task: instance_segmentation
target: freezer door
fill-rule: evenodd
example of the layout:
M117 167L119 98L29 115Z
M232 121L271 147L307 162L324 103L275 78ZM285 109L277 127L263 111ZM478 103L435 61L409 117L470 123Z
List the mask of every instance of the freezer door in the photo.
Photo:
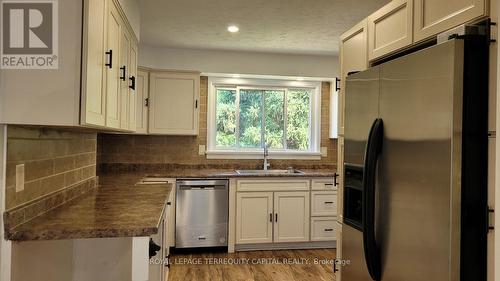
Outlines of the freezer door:
M371 280L370 276L368 272L365 260L363 244L363 234L361 230L362 219L361 212L362 212L363 182L364 156L369 133L374 120L378 118L379 112L379 67L375 67L368 70L348 76L346 83L346 89L345 106L346 110L345 123L345 162L344 177L345 181L344 192L343 216L345 233L343 230L342 241L342 259L351 262L349 266L342 267L342 279L345 281L358 281Z
M366 265L364 254L363 245L363 236L362 232L348 225L344 224L342 228L342 260L350 262L341 268L343 281L372 281Z
M364 156L366 144L369 132L374 120L379 117L379 67L373 67L368 70L348 76L346 83L345 112L345 129L344 133L345 143L345 158L344 162L347 164L361 167L364 162Z
M452 40L381 65L380 116L384 123L384 142L379 167L377 188L379 192L379 207L377 217L377 240L381 254L382 281L432 281L459 280L460 242L460 196L461 154L463 55L463 40Z

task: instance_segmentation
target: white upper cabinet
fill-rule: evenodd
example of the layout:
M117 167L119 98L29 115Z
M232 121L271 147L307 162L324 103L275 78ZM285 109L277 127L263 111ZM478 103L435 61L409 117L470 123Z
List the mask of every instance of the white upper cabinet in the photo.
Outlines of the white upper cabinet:
M122 33L121 29L122 27L119 13L113 1L108 0L109 3L107 17L107 25L106 56L106 101L106 127L119 129L121 120L120 111L121 113L121 94L120 71L120 42L122 38Z
M414 38L416 42L426 39L454 27L487 15L487 4L486 0L455 0L451 1L439 0L414 0Z
M362 71L368 68L367 43L368 32L367 31L367 20L365 19L340 36L340 54L341 80L338 104L338 123L339 121L338 134L343 137L344 129L344 116L345 112L344 108L345 98L345 80L349 72L356 71Z
M86 34L86 39L84 42L82 53L83 71L88 74L82 77L82 108L87 109L82 111L82 115L81 119L82 125L88 125L105 126L106 110L106 97L104 88L105 70L104 32L106 24L106 1L98 0L88 0L84 8L84 34Z
M138 72L137 68L138 50L136 42L131 42L129 52L129 72L127 82L128 82L129 100L129 130L135 131L137 127L137 113L136 115L137 109L137 72Z
M121 28L120 45L119 74L120 94L120 129L128 130L130 125L130 118L129 113L130 109L129 86L129 75L128 71L130 71L129 57L131 41L130 37L126 29Z
M58 69L16 70L0 70L0 123L76 127L81 126L124 131L134 130L133 122L135 117L131 117L129 112L136 108L129 106L130 95L126 95L125 105L128 110L123 112L121 97L129 81L128 76L123 86L120 82L120 64L127 64L127 73L136 74L137 40L118 0L67 0L58 2L59 17L58 22L58 65ZM123 33L130 42L128 47L124 47Z
M200 74L198 73L158 72L150 72L149 114L149 133L154 134L185 135L198 135L199 96Z
M136 101L136 133L143 134L148 134L148 106L149 98L148 100L149 94L149 72L142 70L138 70L136 84L136 96L137 94Z
M394 0L389 3L368 17L368 51L369 61L383 56L408 46L412 44L413 8L413 0Z

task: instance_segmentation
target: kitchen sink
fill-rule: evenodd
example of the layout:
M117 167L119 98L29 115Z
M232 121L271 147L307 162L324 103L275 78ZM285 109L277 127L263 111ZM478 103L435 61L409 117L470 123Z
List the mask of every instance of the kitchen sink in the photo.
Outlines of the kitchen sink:
M236 173L240 175L278 175L297 174L303 174L304 172L299 170L293 169L282 170L276 169L272 169L274 170L236 170Z

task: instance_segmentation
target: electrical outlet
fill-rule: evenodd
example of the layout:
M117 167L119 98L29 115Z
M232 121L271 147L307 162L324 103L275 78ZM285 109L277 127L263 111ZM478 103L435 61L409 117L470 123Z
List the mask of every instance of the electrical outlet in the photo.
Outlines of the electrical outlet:
M25 178L25 165L23 164L18 164L20 165L16 165L16 192L19 192L24 190Z
M327 157L328 151L327 147L321 147L321 156L323 157Z
M205 145L199 145L199 155L205 155L205 151L206 149Z

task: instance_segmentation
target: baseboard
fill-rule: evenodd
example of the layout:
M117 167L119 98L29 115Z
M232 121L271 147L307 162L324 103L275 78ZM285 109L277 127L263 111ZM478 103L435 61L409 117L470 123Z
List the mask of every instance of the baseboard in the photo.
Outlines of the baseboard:
M323 249L336 248L336 241L319 241L317 242L308 242L286 243L269 243L247 244L240 244L235 245L235 251L244 251L267 250L288 250L311 249Z

